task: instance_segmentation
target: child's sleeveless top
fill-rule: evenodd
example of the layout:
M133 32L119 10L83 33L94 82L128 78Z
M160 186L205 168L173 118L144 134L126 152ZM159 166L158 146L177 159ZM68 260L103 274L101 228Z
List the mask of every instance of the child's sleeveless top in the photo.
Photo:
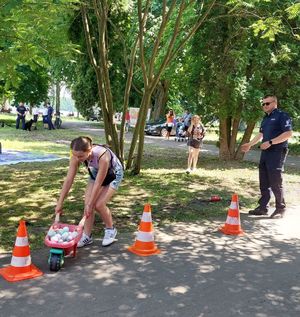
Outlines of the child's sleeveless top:
M114 169L115 169L117 165L118 165L122 167L122 165L121 163L115 154L108 148L100 145L95 145L97 146L93 146L91 160L88 160L88 166L91 167L92 167L98 170L99 168L99 158L101 155L103 151L103 149L107 150L110 153L111 157L110 163L113 168Z

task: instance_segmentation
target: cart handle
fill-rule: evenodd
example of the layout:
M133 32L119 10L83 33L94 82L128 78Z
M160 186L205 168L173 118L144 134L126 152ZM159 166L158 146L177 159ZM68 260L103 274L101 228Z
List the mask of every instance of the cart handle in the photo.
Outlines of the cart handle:
M60 213L56 213L55 216L55 222L54 220L55 223L59 222L60 218Z
M83 217L79 223L79 225L77 225L83 228L86 220L87 218L88 217L84 216Z

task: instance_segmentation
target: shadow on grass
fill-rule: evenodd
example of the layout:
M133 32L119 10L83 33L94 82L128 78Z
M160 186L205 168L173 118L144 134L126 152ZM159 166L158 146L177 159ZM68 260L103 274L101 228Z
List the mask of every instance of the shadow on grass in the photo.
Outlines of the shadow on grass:
M143 211L144 204L149 202L152 206L153 221L156 226L164 225L171 222L184 221L194 221L218 217L225 217L230 203L231 195L236 191L239 195L242 208L249 208L254 206L258 197L258 173L256 164L240 162L221 162L213 156L200 156L197 172L189 175L185 173L187 154L182 151L177 152L171 149L154 151L146 147L143 162L143 168L139 176L131 176L126 171L122 186L109 205L112 209L115 225L121 231L136 230ZM36 163L25 163L0 167L1 197L0 195L1 216L0 221L1 247L6 250L12 248L19 219L23 218L29 222L28 230L30 234L33 248L41 246L45 235L54 218L54 209L68 166L68 159L55 162ZM62 221L66 223L78 223L82 217L84 193L88 176L85 168L81 167L64 205L64 214ZM295 192L298 182L296 175L291 173L287 175L291 196L295 196ZM96 217L94 236L99 237L102 232L103 226L100 218ZM213 195L218 195L223 199L219 202L213 203L206 201Z

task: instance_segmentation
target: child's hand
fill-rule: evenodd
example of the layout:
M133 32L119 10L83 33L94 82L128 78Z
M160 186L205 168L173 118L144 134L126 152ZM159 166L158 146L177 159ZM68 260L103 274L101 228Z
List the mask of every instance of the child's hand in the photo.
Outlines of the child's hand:
M89 218L92 212L92 209L91 205L87 204L86 206L85 204L84 215L87 217L85 218Z
M63 211L61 206L59 205L58 204L55 208L55 214L62 214Z

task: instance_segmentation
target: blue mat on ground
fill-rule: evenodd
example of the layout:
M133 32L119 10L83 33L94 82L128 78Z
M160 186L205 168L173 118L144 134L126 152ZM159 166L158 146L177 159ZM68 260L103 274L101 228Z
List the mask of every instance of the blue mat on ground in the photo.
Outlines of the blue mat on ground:
M0 165L7 165L20 163L33 162L41 162L50 161L62 159L66 158L64 157L60 157L56 155L50 154L46 154L30 152L11 150L4 150L0 155Z

